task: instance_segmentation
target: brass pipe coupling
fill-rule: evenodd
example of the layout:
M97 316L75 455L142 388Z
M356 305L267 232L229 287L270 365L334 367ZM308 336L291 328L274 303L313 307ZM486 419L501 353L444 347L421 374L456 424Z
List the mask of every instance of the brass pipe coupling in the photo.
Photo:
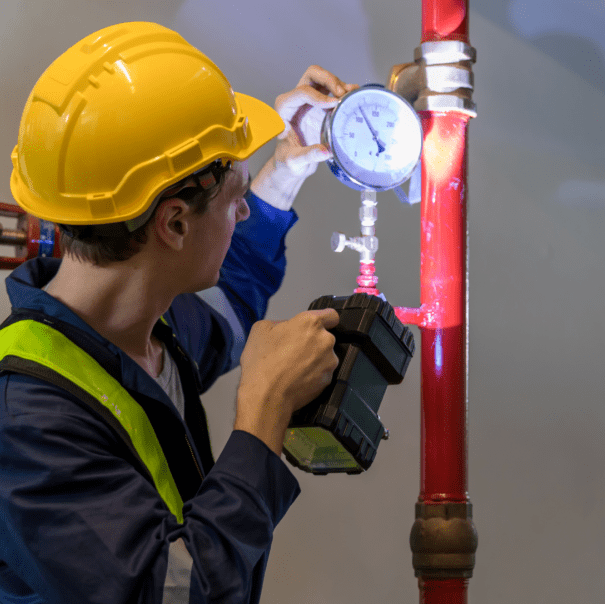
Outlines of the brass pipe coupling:
M475 554L478 543L478 535L472 520L472 503L457 503L443 502L434 504L416 503L416 518L410 534L410 544L413 555L412 561L416 577L432 579L471 578L475 564Z
M471 65L476 61L476 50L468 44L458 41L423 42L414 52L415 62L394 65L391 69L386 87L395 92L411 103L416 111L427 111L442 112L455 111L464 113L472 117L476 117L476 105L471 98L474 85L474 76Z

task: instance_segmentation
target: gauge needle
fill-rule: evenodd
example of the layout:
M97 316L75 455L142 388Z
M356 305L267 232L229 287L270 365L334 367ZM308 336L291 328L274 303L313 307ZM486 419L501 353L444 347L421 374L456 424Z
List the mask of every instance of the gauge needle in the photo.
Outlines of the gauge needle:
M358 107L367 125L371 132L374 139L378 146L378 151L377 156L385 150L385 146L383 142L378 139L378 135L377 131L373 128L361 106Z

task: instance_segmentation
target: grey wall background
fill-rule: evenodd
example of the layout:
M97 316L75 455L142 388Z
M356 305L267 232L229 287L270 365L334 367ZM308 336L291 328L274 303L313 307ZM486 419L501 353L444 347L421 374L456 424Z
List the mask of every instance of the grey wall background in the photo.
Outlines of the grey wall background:
M605 591L605 522L602 515L605 496L605 412L603 383L605 219L605 9L602 3L565 0L471 0L470 33L478 54L475 97L479 114L469 129L470 333L470 433L469 490L479 535L476 569L469 588L469 601L481 604L602 602ZM236 1L0 0L0 200L9 201L10 152L16 141L21 110L36 79L54 58L89 32L120 21L150 20L176 29L220 65L236 89L272 103L277 95L293 87L308 64L319 63L350 82L384 81L392 64L410 61L420 40L421 2L354 0ZM401 386L390 388L381 406L381 417L391 432L369 473L354 477L312 477L294 469L303 493L276 531L264 591L263 604L414 602L418 599L408 540L419 489L419 354ZM354 288L359 256L332 253L328 244L332 230L358 233L358 194L339 184L323 166L304 186L295 205L301 220L288 237L289 263L284 285L271 304L268 318L285 319L305 309L313 298L327 293L346 295ZM403 207L391 192L379 195L377 274L380 288L394 305L416 306L419 302L419 206ZM236 370L221 379L203 399L209 413L215 454L219 454L231 431L238 374ZM8 299L0 293L0 315L9 314ZM258 169L271 150L264 149L251 165Z

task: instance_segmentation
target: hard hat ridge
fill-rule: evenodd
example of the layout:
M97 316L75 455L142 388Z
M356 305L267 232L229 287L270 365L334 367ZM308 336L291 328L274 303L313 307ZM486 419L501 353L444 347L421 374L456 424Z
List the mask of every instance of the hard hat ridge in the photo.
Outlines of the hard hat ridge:
M129 220L143 213L161 190L220 157L243 160L284 129L283 121L273 109L260 101L235 92L222 72L210 59L172 30L154 23L134 22L114 25L88 36L70 48L51 64L36 83L23 112L17 145L12 153L13 167L11 190L19 205L35 216L63 224L101 224Z

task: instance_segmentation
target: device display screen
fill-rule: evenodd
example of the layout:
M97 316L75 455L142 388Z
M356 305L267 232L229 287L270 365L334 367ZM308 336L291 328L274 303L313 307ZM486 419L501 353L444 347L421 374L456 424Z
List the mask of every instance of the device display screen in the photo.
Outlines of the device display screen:
M320 427L288 428L284 443L288 450L303 467L320 471L334 468L347 469L360 469L359 465L352 456L333 435L332 433Z

